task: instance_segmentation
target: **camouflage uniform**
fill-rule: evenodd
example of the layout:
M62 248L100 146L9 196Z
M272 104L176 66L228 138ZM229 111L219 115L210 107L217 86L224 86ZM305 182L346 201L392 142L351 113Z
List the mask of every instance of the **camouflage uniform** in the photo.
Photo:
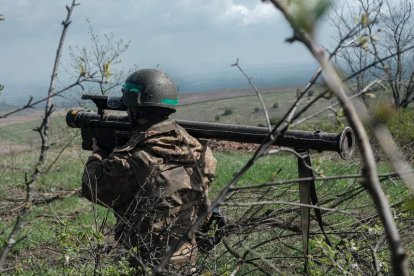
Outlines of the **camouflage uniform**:
M87 161L82 184L83 194L90 200L113 209L117 217L117 225L115 231L115 237L122 247L127 249L136 248L138 260L142 260L150 268L156 266L165 253L167 246L177 241L186 231L197 216L208 204L208 189L215 172L216 162L209 148L204 146L173 121L165 120L157 124L137 129L126 145L114 149L108 157L102 152L93 153ZM170 265L178 271L182 265L190 266L195 263L196 253L195 238L191 237L185 245L174 254L170 261Z

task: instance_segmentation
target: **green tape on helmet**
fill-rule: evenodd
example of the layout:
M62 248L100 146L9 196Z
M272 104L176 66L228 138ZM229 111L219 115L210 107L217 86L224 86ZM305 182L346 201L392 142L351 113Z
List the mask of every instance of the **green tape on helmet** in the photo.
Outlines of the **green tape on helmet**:
M166 104L173 105L177 105L178 103L178 99L174 99L164 98L159 102Z
M123 89L129 92L138 93L140 93L142 88L141 86L136 84L132 83L125 82L123 86Z

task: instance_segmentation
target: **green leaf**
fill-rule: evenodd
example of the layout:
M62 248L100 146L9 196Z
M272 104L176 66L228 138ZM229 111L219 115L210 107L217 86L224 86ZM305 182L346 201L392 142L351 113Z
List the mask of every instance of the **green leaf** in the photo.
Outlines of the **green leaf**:
M85 66L84 68L83 64L80 63L79 66L79 74L82 78L83 77L86 75Z
M331 0L310 0L306 1L298 0L291 0L290 10L292 15L295 19L295 23L297 27L308 33L313 33L316 24L321 17L327 12L331 5Z
M329 0L318 0L316 4L314 10L314 11L316 15L316 20L318 20L328 11L331 6L331 1Z
M358 46L364 49L367 49L368 47L369 40L367 36L363 36L359 38L358 41Z
M365 13L361 15L361 19L360 22L363 27L367 27L369 24L369 15L366 13Z
M405 208L410 211L414 211L414 198L412 198L408 200L405 204Z

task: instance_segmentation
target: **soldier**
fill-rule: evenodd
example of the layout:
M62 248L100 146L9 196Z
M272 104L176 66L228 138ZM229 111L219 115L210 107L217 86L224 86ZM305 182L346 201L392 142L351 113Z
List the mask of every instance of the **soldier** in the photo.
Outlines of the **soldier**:
M93 151L87 162L83 178L82 189L84 196L93 202L113 209L117 219L115 234L116 240L121 247L127 249L134 257L134 264L145 269L154 269L165 254L168 245L175 243L186 231L199 214L205 210L209 203L208 190L215 173L216 162L209 148L187 133L184 129L167 117L175 111L178 101L176 87L167 75L159 70L145 69L130 74L122 88L123 96L122 101L126 105L130 122L136 126L130 140L124 145L114 149L109 155L98 146L99 141L94 140ZM169 263L169 269L182 274L188 273L195 264L197 250L194 237L189 237L188 241L174 254Z

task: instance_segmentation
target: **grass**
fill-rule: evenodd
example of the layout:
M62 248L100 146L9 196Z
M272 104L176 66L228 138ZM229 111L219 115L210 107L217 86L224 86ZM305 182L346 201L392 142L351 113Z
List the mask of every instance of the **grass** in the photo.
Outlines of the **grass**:
M20 235L27 237L13 249L14 258L18 259L21 267L20 275L31 275L41 273L45 275L57 275L63 273L78 275L76 271L70 272L72 266L89 258L84 248L93 247L98 241L94 232L107 215L106 209L98 207L95 214L92 204L79 196L75 195L49 204L37 203L31 210L28 225ZM83 168L82 160L86 159L88 153L78 151L79 144L66 150L48 177L40 180L35 189L41 193L48 194L74 190L80 187L80 181ZM262 157L239 182L238 186L249 185L280 180L297 178L297 159L287 155ZM1 198L2 205L10 204L9 199L22 197L24 193L24 171L30 171L36 156L36 152L23 152L5 156L2 160L2 165L13 165L14 170L1 170L0 175ZM341 205L342 210L355 212L351 215L328 213L324 215L324 221L329 225L337 225L327 229L350 230L350 226L361 218L375 211L367 194L363 193L348 201L348 205ZM218 160L217 173L210 195L213 199L220 190L246 162L252 154L232 152L219 152L214 154ZM259 189L234 194L228 201L229 203L250 202L261 198L269 200L298 201L298 189L296 184L283 187L276 187L271 190ZM284 239L284 243L298 250L280 245L279 250L270 245L261 247L258 251L269 257L287 255L299 257L286 264L273 260L287 271L301 273L300 248L301 244L299 236ZM355 160L338 162L329 154L317 154L311 159L316 169L325 175L354 174L359 172L359 167ZM360 185L351 178L337 181L324 181L316 183L320 202L330 198L333 202L339 200L335 196ZM255 234L244 235L236 234L227 240L234 246L242 241L245 247L276 236L283 236L285 231L275 228L267 228L264 224L264 228ZM256 215L272 212L282 220L291 218L296 224L300 218L296 215L298 208L281 204L272 204L260 210ZM210 268L213 261L225 273L234 269L234 258L226 252L221 244L216 250L222 252L219 259L214 259L209 255L205 265ZM408 196L406 189L399 184L388 180L382 184L392 204ZM241 221L250 208L246 207L237 208L223 207L227 215L234 221ZM3 208L3 225L10 225L14 216L4 214ZM107 229L114 225L114 217L110 214ZM69 266L63 266L68 255L73 263ZM59 149L53 149L50 158L57 155ZM379 169L384 172L390 169L384 164ZM85 273L91 273L91 267L83 267ZM284 210L291 210L283 215L276 215ZM313 252L318 252L319 242ZM330 202L325 204L329 207ZM315 232L317 227L313 226Z
M9 260L9 265L17 265L17 269L9 275L76 275L93 273L93 256L87 252L110 239L111 229L115 222L114 216L101 207L94 205L76 194L47 204L38 197L29 215L28 224L20 234L24 240L16 245ZM345 262L337 264L349 268L353 262L364 265L363 259L371 260L370 246L375 246L384 233L371 200L366 191L352 195L353 191L360 186L359 180L350 178L332 181L316 181L317 191L321 206L340 210L341 212L322 212L326 231L330 232L330 237L341 250L337 252L325 245L316 222L311 223L312 272L317 275L323 274L331 255ZM240 254L245 254L253 261L259 254L282 270L294 274L302 273L301 237L279 225L300 226L299 207L274 202L263 206L221 207L233 223L245 225L260 218L262 223L253 227L253 231L235 229L225 241ZM25 173L31 174L39 153L35 150L10 152L0 158L0 234L0 242L3 242L15 218L15 213L24 195L24 181ZM233 113L219 117L219 122L256 125L264 122L264 115L255 111L259 107L255 95L229 100L214 101L179 107L179 119L213 121L227 109L232 109ZM79 189L84 162L89 153L80 150L80 142L78 138L73 145L66 149L48 174L40 179L34 188L36 192L47 197ZM297 178L297 158L284 154L261 158L238 182L237 187ZM397 179L388 179L381 182L390 204L397 204L393 208L406 248L414 248L414 242L412 237L412 208L400 203L410 197L408 191ZM298 184L234 191L226 202L230 204L245 203L257 201L276 201L299 202ZM212 185L210 195L212 200L250 158L252 154L235 152L215 152L218 161L216 177ZM360 174L360 165L357 158L345 162L331 153L312 154L312 163L315 170L323 176ZM30 129L39 125L39 120L0 127L0 141L21 144L38 144L38 134ZM218 271L222 275L230 274L235 268L239 259L231 255L221 243L210 255L200 254L199 261L212 271ZM78 131L66 128L63 116L56 116L52 123L53 147L49 154L48 165L57 157L62 147ZM414 141L412 130L413 111L400 111L389 123L392 132L405 144ZM284 114L296 95L290 91L263 95L274 118ZM389 273L388 251L385 245L380 247L378 254L384 273ZM337 129L334 122L317 119L302 128L315 128L315 124L326 129ZM104 263L102 275L114 275L114 264ZM391 171L388 163L380 163L379 173ZM251 252L246 248L253 248L266 239L274 239ZM258 273L252 265L246 265L242 272ZM97 230L106 219L105 236ZM315 111L328 103L329 99L314 107L310 112ZM333 266L331 274L344 274L338 267ZM256 260L262 267L266 267L264 260ZM359 252L352 251L356 242ZM279 107L272 108L276 101ZM199 110L210 110L207 114ZM353 236L345 233L356 232ZM367 223L360 223L368 218ZM106 262L113 262L107 257ZM262 219L269 214L268 219Z
M174 117L178 119L236 124L250 125L257 126L266 124L264 113L257 110L263 110L257 96L253 94L250 96L246 96L229 99L224 99L205 102L188 105L179 106L177 112ZM270 118L281 118L289 109L296 99L296 91L292 90L282 90L271 93L267 93L262 95L266 105ZM324 127L329 126L329 130L336 129L335 120L328 112L323 115L312 119L305 125L299 128L309 129L309 124L313 124L320 121L322 117L325 122ZM312 114L329 105L332 99L322 99L312 106L304 115ZM313 97L305 97L299 106L299 109L304 106L318 94L315 92ZM232 110L231 114L227 114L225 110ZM276 103L277 108L274 108Z
M41 125L41 119L36 119L34 120L20 123L16 123L0 127L0 141L4 141L11 142L17 144L24 144L28 145L35 146L39 144L40 138L39 133L33 130L37 128ZM51 135L57 138L62 134L62 129L66 128L66 124L64 120L64 116L53 116L50 122Z
M387 124L394 136L394 137L402 146L412 144L414 141L414 109L411 108L407 109L401 109L397 110L395 114L390 119Z
M257 183L274 181L277 179L285 178L286 179L297 178L296 167L297 165L295 160L286 156L283 157L269 156L261 159L256 163L252 167L240 180L238 184L243 185ZM228 152L226 153L216 153L215 156L218 160L216 176L212 190L212 195L214 195L225 185L232 179L234 174L239 171L242 167L251 157L249 154L242 154L235 152Z

